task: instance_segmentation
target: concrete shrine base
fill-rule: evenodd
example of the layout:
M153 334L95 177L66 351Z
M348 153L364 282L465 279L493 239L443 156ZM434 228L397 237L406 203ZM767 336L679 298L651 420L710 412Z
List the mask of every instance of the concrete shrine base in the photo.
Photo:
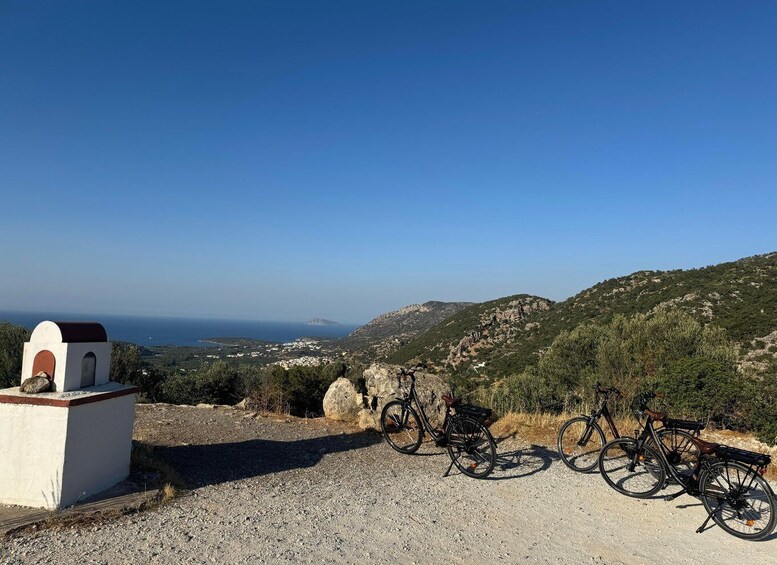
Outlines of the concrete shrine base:
M107 489L125 479L129 475L135 405L137 388L110 382L105 384L68 392L53 392L31 395L20 393L18 387L0 389L0 504L50 509L64 508Z

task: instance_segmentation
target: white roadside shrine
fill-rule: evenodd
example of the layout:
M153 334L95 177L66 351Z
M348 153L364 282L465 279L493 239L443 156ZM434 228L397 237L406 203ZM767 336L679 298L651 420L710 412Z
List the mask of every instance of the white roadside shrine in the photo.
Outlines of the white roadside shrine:
M109 381L111 347L102 324L43 321L36 327L24 348L21 381L45 371L52 382L52 391L26 395L16 387L0 389L0 504L17 505L51 509L63 508L96 494L120 482L129 475L136 396L139 389Z

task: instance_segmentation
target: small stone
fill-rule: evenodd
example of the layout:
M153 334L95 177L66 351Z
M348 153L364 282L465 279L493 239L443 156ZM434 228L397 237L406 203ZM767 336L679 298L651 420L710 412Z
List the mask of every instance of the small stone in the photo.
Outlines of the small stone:
M48 391L51 389L52 383L49 376L44 372L42 371L33 377L28 378L23 381L20 388L21 392L29 394L35 394Z

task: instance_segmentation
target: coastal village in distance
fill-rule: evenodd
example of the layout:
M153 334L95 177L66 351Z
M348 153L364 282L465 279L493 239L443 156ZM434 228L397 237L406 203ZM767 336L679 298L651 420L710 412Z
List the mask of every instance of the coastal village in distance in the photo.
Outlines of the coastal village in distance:
M297 366L317 366L333 362L338 357L346 354L341 348L341 341L335 338L303 336L291 341L279 342L243 337L211 337L201 340L201 347L167 345L151 346L140 346L141 355L151 364L184 373L197 368L204 361L209 363L218 360L260 365L278 365L286 369ZM306 323L311 326L340 326L337 322L315 318Z

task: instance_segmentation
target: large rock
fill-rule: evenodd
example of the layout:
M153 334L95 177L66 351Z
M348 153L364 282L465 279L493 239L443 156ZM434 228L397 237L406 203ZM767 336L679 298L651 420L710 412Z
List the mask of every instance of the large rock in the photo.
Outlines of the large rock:
M323 400L323 409L325 417L332 420L349 421L356 421L358 418L358 414L362 406L362 397L356 390L352 383L348 379L341 377L331 384L326 393Z
M25 379L20 386L20 391L29 394L35 394L51 390L52 382L47 374L41 371L35 376Z
M362 429L380 430L380 415L385 404L398 397L403 396L404 392L410 385L409 381L404 381L401 388L396 376L400 366L378 363L370 366L363 374L366 393L360 394L347 379L340 379L331 385L324 398L324 411L327 418L338 419L355 423ZM433 425L441 426L445 413L445 405L441 395L450 393L449 387L436 375L418 372L416 376L416 388L422 407ZM332 418L327 410L327 397L342 398L342 405L350 408L355 405L356 411L344 417ZM349 385L350 389L343 384L337 384L343 380ZM348 398L355 398L352 404ZM342 409L338 414L343 414Z

